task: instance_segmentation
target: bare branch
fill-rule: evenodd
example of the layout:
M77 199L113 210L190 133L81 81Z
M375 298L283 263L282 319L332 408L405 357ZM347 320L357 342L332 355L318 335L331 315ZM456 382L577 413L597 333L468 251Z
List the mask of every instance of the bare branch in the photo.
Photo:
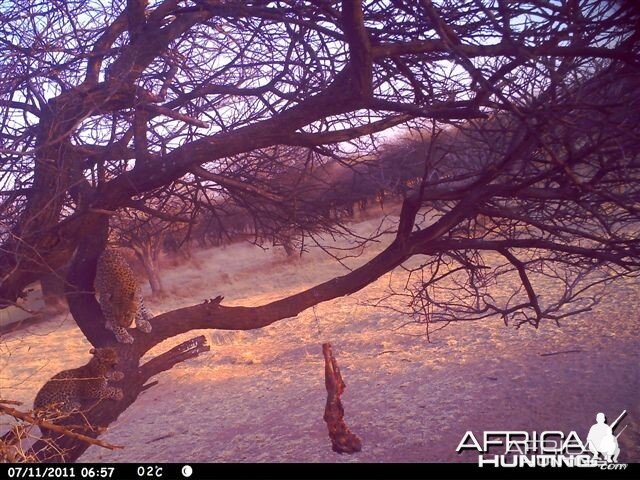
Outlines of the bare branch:
M79 440L88 444L96 445L111 450L120 449L124 448L123 446L115 445L72 431L70 429L39 419L28 413L22 412L10 407L0 405L0 411L15 418L36 426L45 428L54 432Z

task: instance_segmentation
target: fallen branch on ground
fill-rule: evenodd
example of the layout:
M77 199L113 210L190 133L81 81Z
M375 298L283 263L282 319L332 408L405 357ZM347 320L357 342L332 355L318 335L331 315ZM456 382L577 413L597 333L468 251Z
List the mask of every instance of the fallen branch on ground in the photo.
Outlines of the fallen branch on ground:
M551 356L568 353L581 353L582 351L583 350L576 349L574 350L568 350L555 352L545 353L541 353L540 356Z

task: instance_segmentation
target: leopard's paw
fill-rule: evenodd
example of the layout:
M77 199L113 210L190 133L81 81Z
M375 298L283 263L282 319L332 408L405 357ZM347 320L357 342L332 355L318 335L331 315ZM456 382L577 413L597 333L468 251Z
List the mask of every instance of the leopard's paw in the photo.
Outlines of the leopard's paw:
M118 342L128 344L132 344L134 341L133 337L131 336L127 330L121 327L114 329L115 336Z
M138 329L145 333L149 333L152 331L152 327L150 323L148 321L140 319L136 324L137 329Z

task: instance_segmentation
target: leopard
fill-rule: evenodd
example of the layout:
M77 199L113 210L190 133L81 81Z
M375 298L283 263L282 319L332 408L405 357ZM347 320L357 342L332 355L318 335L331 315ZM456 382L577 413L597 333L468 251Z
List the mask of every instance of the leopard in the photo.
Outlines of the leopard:
M117 341L121 343L131 344L135 341L127 329L135 321L136 328L145 333L151 332L152 327L149 321L154 315L147 309L138 283L132 269L123 255L115 249L107 248L101 254L98 260L97 269L94 284L95 290L99 297L99 302L105 321L105 328L113 332Z
M111 399L117 401L123 400L123 389L110 386L108 381L121 381L124 377L124 373L115 369L120 361L116 350L110 347L104 348L93 348L88 352L94 356L84 366L60 372L47 381L37 394L34 403L34 410L54 423L61 418L65 418L75 411L80 410L84 402L91 400ZM51 418L54 414L56 418Z

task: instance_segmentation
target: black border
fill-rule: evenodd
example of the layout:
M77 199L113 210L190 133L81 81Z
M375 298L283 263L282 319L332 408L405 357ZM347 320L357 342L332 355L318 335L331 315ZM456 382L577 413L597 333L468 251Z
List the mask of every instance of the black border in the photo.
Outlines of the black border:
M344 479L448 479L454 478L529 479L575 478L584 479L613 478L638 478L640 474L640 464L628 464L624 470L603 470L596 468L563 467L559 468L545 467L498 468L491 466L480 467L472 463L404 463L400 464L384 463L377 464L363 463L341 463L325 464L303 463L261 464L239 463L189 463L193 471L190 480L213 479L254 479L258 480L303 479L329 479L333 480ZM185 463L123 463L115 464L77 463L75 464L0 464L0 478L73 478L77 480L109 478L117 480L122 479L164 479L181 480L187 478L180 473ZM26 475L9 477L8 472L11 467L39 469L40 473L47 467L73 468L75 477ZM102 467L102 473L113 468L113 475L106 477L94 472L100 472ZM163 473L157 476L158 468ZM89 472L84 477L80 472ZM139 475L139 471L144 471L145 475Z

